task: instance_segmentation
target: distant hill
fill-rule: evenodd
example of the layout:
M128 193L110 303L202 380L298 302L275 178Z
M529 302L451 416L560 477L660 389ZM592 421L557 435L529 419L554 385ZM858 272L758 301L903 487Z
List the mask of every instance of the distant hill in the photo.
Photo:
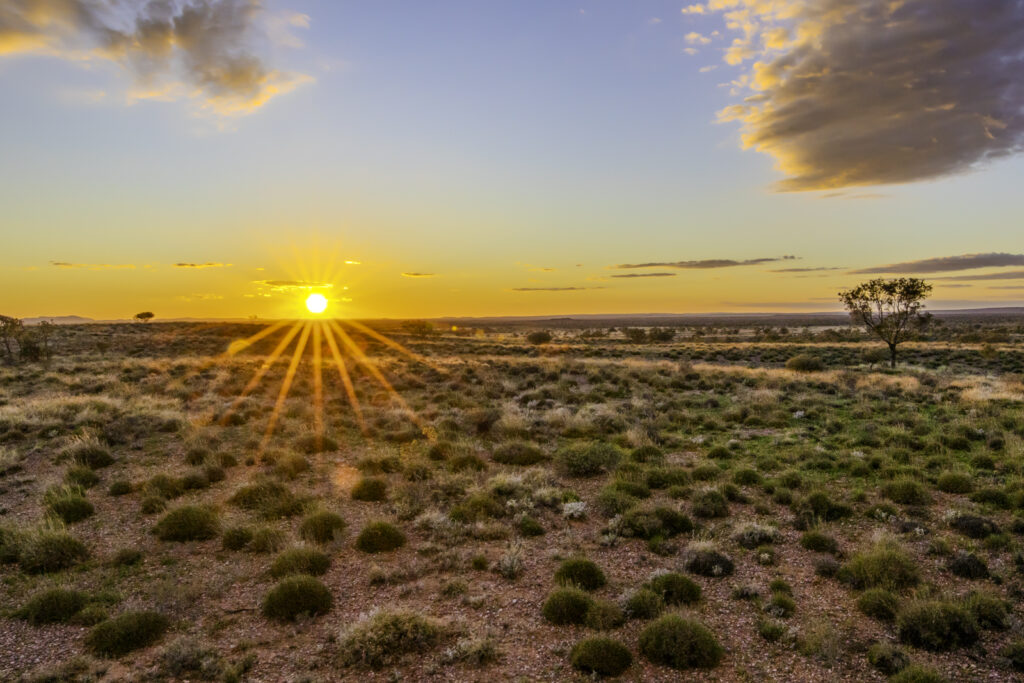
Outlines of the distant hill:
M34 325L44 321L57 325L63 325L82 324L96 322L94 319L75 315L66 315L64 316L42 316L22 319L23 324L28 325Z

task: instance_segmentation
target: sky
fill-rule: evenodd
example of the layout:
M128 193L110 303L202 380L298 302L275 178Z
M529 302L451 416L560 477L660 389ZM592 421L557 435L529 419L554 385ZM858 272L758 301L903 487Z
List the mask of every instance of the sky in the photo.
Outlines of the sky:
M70 314L117 320L147 309L159 318L300 316L308 293L324 293L332 315L362 318L839 310L836 292L873 277L924 276L934 285L931 309L1021 305L1024 300L1024 206L1019 199L1024 137L1024 0L711 0L699 3L652 0L374 1L323 0L2 0L0 21L0 313L21 317Z

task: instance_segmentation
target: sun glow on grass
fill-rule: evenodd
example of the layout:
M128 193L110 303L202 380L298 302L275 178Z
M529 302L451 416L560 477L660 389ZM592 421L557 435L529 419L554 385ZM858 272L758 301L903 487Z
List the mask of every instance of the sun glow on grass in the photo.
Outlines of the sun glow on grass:
M324 312L328 305L328 300L323 294L317 293L312 293L305 299L305 304L308 311L314 314L320 314Z

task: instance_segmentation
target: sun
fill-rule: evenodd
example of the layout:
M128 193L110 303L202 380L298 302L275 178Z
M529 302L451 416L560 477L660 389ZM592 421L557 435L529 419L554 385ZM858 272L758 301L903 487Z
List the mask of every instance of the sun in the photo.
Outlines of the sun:
M323 294L317 293L312 293L305 299L305 304L308 311L314 314L320 314L324 312L328 305L328 300Z

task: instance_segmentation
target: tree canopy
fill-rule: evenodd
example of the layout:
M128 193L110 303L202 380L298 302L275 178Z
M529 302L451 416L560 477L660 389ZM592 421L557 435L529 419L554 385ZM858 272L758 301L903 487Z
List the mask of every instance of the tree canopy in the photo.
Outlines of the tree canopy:
M861 325L884 341L889 346L891 367L896 367L897 345L912 337L916 329L927 322L930 316L923 313L924 301L931 292L932 286L921 278L903 278L889 279L879 278L859 285L838 295L854 322Z

